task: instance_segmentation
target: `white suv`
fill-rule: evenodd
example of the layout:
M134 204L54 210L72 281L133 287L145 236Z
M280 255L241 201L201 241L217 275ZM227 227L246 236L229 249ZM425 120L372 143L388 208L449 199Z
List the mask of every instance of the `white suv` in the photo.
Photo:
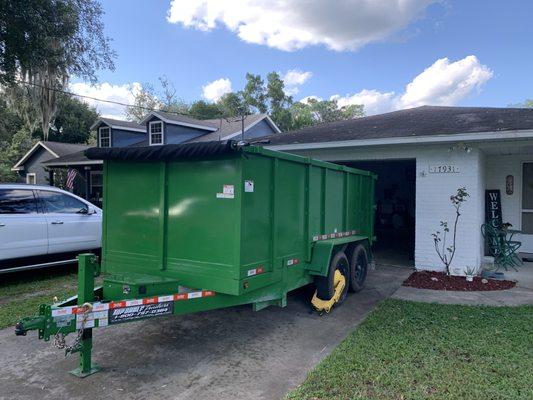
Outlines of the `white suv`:
M102 210L89 202L64 190L49 186L41 186L21 184L0 184L0 264L5 268L9 268L12 260L38 256L58 255L96 249L101 248L102 216ZM28 259L30 263L35 260Z

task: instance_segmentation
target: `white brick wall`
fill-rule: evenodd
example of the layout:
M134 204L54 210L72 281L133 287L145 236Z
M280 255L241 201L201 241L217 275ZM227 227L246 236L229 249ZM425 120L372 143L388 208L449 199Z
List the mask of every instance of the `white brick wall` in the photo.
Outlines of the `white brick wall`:
M460 151L449 151L447 147L427 149L419 151L417 159L416 204L416 231L415 264L416 268L430 270L443 270L443 265L436 254L431 234L437 230L443 231L439 226L441 220L447 221L451 229L448 241L451 245L452 227L455 216L455 210L450 201L450 196L456 192L457 188L465 186L470 196L463 204L457 232L456 253L450 268L453 274L463 274L466 266L476 268L480 266L482 245L480 229L483 219L483 197L484 189L480 177L482 168L481 155L479 151L474 149L470 154ZM428 172L429 165L438 165L441 164L450 164L459 168L460 172L451 174L432 174Z
M484 217L484 192L485 188L484 169L485 157L479 149L473 149L469 154L460 150L449 151L450 145L420 145L398 146L383 147L334 149L316 150L298 153L325 160L334 161L404 159L416 159L416 222L415 245L415 265L417 269L442 270L443 266L435 251L431 234L440 228L440 220L447 220L451 226L455 213L449 198L460 187L465 186L470 196L463 206L461 218L458 227L457 251L451 266L452 273L463 274L466 266L478 268L481 263L483 243L480 230ZM452 164L459 168L460 172L452 174L430 174L428 171L429 165Z

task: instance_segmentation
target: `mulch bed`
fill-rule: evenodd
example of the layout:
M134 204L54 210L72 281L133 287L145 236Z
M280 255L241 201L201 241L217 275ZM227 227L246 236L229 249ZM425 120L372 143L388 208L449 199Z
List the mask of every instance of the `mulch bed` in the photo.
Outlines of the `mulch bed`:
M447 276L444 272L418 271L413 273L403 282L403 286L407 286L424 289L459 291L487 291L504 290L509 289L515 286L517 282L506 280L486 279L487 283L483 283L481 277L474 277L473 282L467 282L464 276Z

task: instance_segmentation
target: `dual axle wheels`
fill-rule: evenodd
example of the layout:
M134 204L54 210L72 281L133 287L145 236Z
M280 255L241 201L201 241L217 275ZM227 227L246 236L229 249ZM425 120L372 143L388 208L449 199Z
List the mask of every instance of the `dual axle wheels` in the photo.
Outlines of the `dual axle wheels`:
M333 304L340 304L345 300L348 290L354 292L358 292L362 290L366 278L368 267L368 257L367 252L364 246L360 244L353 249L349 260L345 252L339 251L331 258L327 277L315 277L316 292L312 302L317 310L329 312Z

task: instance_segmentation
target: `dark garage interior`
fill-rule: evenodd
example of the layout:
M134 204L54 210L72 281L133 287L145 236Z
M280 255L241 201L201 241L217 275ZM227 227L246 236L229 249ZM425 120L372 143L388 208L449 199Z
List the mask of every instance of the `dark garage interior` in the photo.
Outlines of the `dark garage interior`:
M414 266L415 232L416 178L416 162L413 158L409 160L388 160L370 161L342 162L343 165L370 171L378 175L375 191L376 216L375 223L375 232L377 239L374 248L376 259L379 264L410 266Z

